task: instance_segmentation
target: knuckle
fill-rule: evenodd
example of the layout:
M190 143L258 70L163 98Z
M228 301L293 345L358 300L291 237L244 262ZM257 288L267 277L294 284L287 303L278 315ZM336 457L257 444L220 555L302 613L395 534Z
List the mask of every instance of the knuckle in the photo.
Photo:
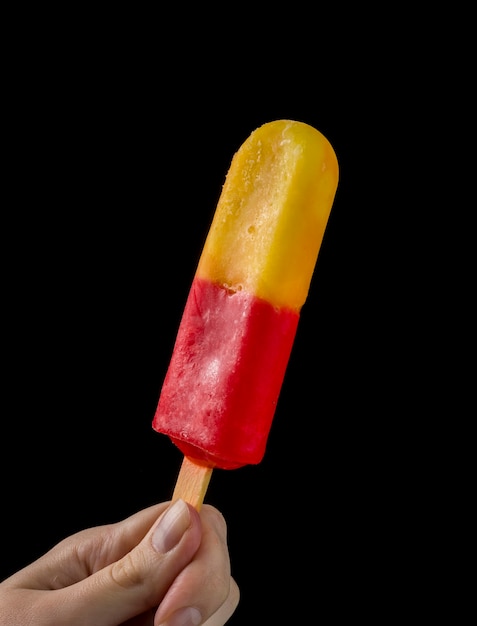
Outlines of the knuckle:
M134 551L127 554L112 565L110 574L113 580L119 587L127 589L133 587L139 586L144 583L146 578L145 573L146 569L143 557Z

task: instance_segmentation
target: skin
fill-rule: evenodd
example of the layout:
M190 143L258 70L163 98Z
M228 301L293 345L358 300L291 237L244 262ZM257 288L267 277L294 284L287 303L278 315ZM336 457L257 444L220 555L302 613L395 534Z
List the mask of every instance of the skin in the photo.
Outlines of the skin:
M192 507L180 500L173 509L169 502L154 505L118 523L87 529L66 538L37 560L0 583L0 626L127 626L194 626L223 626L235 611L239 601L239 589L231 576L225 522L220 512L210 505L203 505L200 514Z

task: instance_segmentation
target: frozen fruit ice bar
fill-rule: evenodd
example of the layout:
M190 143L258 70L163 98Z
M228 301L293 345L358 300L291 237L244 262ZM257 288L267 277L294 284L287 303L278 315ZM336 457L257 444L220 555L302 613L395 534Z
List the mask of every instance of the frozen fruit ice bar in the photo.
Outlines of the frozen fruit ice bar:
M262 460L295 336L301 308L306 299L338 183L338 165L335 153L329 142L319 131L305 123L289 120L279 120L265 124L254 131L234 155L198 265L183 313L169 367L164 380L153 422L153 429L170 437L186 457L206 466L230 469L258 463Z

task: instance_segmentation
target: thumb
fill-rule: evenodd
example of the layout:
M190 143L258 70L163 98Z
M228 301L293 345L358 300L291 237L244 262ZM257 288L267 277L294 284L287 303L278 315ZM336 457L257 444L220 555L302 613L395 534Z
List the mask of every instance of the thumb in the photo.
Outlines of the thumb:
M69 624L75 626L89 626L94 623L103 626L116 626L159 605L173 581L186 565L191 561L201 542L201 525L200 518L196 510L182 500L178 500L167 508L140 543L123 557L100 570L83 580L57 592L64 595L64 601L69 613Z

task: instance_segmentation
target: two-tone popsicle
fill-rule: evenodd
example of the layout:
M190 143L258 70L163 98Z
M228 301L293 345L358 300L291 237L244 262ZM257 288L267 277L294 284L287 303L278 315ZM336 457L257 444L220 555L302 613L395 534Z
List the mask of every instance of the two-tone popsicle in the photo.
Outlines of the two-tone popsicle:
M168 370L165 377L153 421L153 429L168 436L185 456L173 497L183 497L200 508L213 468L232 469L262 461L295 336L301 309L306 299L338 184L338 162L332 146L320 132L306 123L289 120L277 120L263 125L253 132L233 157L187 299Z

